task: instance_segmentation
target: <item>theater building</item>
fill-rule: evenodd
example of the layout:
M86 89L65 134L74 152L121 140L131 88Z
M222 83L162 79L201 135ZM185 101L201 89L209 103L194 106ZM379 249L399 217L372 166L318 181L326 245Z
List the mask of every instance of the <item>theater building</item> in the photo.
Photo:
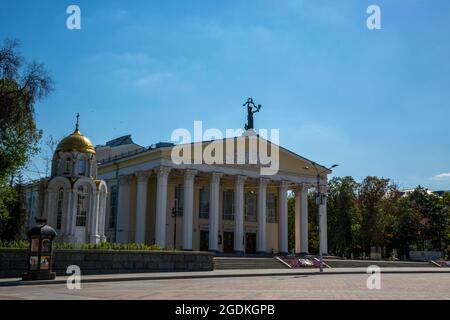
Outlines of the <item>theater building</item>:
M325 189L330 170L279 146L279 171L273 175L261 175L260 164L175 164L172 158L173 145L169 143L160 143L148 148L136 148L135 150L109 157L105 157L98 163L98 176L106 182L108 191L105 234L108 240L122 243L131 242L152 244L186 250L205 250L228 253L288 253L288 195L292 192L295 197L295 252L308 252L308 209L307 194L309 189L317 187L317 172L319 176L320 188ZM248 160L249 139L262 139L252 130L246 132L243 137L214 142L225 145L233 143L236 151L239 138L244 140ZM322 233L322 250L327 253L326 198L320 206ZM203 152L212 142L201 142Z

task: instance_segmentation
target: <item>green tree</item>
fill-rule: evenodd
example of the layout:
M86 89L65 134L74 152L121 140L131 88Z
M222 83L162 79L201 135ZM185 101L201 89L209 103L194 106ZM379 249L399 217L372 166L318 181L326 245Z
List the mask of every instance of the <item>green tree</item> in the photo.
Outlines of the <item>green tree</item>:
M431 209L429 213L430 224L429 235L431 242L432 249L435 249L441 251L445 251L448 241L448 227L450 222L449 217L449 209L448 204L446 205L444 201L444 197L440 197L434 194L430 194Z
M21 235L24 234L24 228L27 216L26 212L25 203L25 196L23 188L23 184L19 181L12 189L12 199L7 202L7 209L10 214L7 219L5 223L0 223L0 232L2 240L12 240L16 241L21 239Z
M34 107L35 103L46 96L52 89L53 85L51 79L45 70L43 64L35 62L24 64L24 58L17 52L18 42L14 40L6 40L0 51L0 225L0 230L14 230L6 224L20 223L17 201L21 201L21 197L15 187L21 170L38 150L38 145L42 132L36 128Z
M416 216L418 217L418 223L416 245L419 250L426 250L431 249L442 250L443 248L447 227L447 219L444 207L443 198L431 193L419 186L412 192L408 196L411 208Z
M315 201L315 196L313 192L308 193L308 238L309 252L312 254L319 254L319 244L318 221L318 207Z
M386 208L392 221L386 228L385 234L391 237L391 248L398 249L402 257L409 258L409 250L446 250L448 239L449 218L448 205L446 205L447 196L440 197L429 192L424 188L418 186L414 191L391 201Z
M362 247L365 252L368 253L371 246L381 247L386 244L384 232L386 228L386 213L384 209L385 207L386 195L393 189L393 185L391 184L389 179L368 176L360 183L358 190L358 203L361 214L361 237Z
M442 198L443 208L442 206L443 213L446 217L446 228L444 244L444 253L447 258L447 260L450 255L450 192L447 192L443 194Z
M414 212L411 208L408 195L407 197L400 192L396 192L390 195L389 195L384 204L385 216L387 221L384 232L387 249L390 251L395 249L400 256L404 257L408 257L409 251L412 244L415 243L417 235L417 230L420 217L414 214Z
M328 237L329 247L329 251L340 256L344 255L348 257L356 246L359 238L360 222L359 213L357 205L357 192L358 185L352 177L336 177L329 181L328 199L327 206Z

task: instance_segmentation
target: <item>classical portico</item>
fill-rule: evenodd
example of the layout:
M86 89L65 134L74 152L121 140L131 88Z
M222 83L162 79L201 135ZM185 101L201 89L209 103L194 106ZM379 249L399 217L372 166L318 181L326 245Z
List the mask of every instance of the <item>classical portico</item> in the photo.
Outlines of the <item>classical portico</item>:
M107 162L99 164L100 175L107 183L110 190L117 192L117 196L109 197L107 202L107 217L116 221L107 221L109 241L155 244L164 247L175 247L182 250L205 250L240 254L249 253L286 253L293 249L298 253L308 253L308 191L313 191L316 184L316 173L307 171L308 160L284 149L280 149L280 168L278 174L262 176L257 166L237 165L173 164L170 158L172 146L151 149L131 159L116 160L114 165ZM288 196L295 196L295 248L288 248ZM321 205L322 249L326 253L326 203ZM323 167L319 185L325 188L327 169ZM115 218L111 211L117 207L117 214Z
M254 103L250 97L244 104L247 110L247 123L241 135L231 138L191 143L191 141L177 145L169 143L160 143L148 148L139 148L134 153L129 152L101 160L98 166L99 176L106 181L110 191L107 201L106 235L109 241L122 243L131 242L153 244L166 248L171 248L241 254L266 253L286 253L293 249L298 253L308 253L308 191L314 188L326 189L328 175L330 170L263 138L254 131L254 114L260 111L261 106ZM288 197L293 195L295 199L295 248L289 248L288 237ZM321 245L323 253L327 252L326 204L325 200L320 206Z

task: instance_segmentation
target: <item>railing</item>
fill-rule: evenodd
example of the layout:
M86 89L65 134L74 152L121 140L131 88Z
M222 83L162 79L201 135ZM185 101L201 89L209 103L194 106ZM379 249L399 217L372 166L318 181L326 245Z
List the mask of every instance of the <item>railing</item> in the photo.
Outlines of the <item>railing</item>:
M145 147L139 148L135 150L130 151L111 157L109 157L100 161L98 161L98 165L100 165L111 162L121 159L129 157L135 155L154 149L154 148L150 146L151 147Z

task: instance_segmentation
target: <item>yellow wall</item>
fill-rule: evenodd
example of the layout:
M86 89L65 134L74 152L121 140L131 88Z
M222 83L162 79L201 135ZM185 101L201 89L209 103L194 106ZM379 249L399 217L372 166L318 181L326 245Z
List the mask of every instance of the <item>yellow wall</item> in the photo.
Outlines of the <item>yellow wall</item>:
M98 175L106 174L107 173L114 172L118 169L129 167L135 165L137 165L162 158L162 150L158 149L149 152L143 153L139 155L133 156L128 159L121 161L118 160L117 165L113 162L98 166Z

